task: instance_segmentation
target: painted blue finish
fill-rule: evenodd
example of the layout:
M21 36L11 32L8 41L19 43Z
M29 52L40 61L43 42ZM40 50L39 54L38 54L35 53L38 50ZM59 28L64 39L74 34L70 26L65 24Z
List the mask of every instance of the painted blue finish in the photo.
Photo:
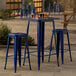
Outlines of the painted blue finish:
M36 14L35 6L32 10L32 14L33 12L35 16Z
M60 40L60 36L58 32L57 34L57 44L56 48L57 60L57 64L59 67L59 50Z
M60 31L60 39L61 51L61 56L62 64L65 62L63 61L64 59L63 60L64 56L64 32L62 31Z
M5 64L4 69L6 69L7 61L8 56L9 44L9 38L8 36L7 48L6 55Z
M25 38L25 50L24 57L24 61L23 65L25 63L26 49L27 49L28 58L29 64L30 71L31 69L30 58L28 44L28 36L29 26L29 22L28 20L27 31L26 33L10 33L8 36L8 40L7 47L6 56L4 69L6 69L7 61L8 54L9 48L9 39L12 38L14 39L14 71L16 74L17 64L17 53L18 51L19 59L19 65L21 68L21 38Z
M59 67L59 44L61 47L61 55L62 65L64 62L64 34L67 34L68 45L69 49L70 59L70 61L72 61L71 50L70 45L69 34L67 29L55 29L55 33L57 34L57 42L56 47L57 59L57 63ZM53 29L52 33L50 46L49 57L48 61L50 61L50 57L52 48L52 41L53 39L54 31Z
M19 65L21 68L21 38L18 38L18 42L16 43L18 43L18 47L16 48L18 48L18 52L19 60Z
M69 51L70 57L70 61L72 61L71 51L70 42L69 37L69 33L67 31L67 37L68 43Z
M42 62L44 62L44 36L45 28L45 24L46 23L42 22L41 31L41 45L42 57Z
M40 70L40 58L41 46L41 21L38 21L37 26L37 37L38 49L38 70Z
M58 3L58 13L60 16L61 8L60 3Z
M23 9L20 9L21 17L22 19L23 15Z
M51 39L50 46L49 57L48 62L50 62L50 58L52 47L53 36L53 32L52 30Z
M17 38L19 37L15 36L14 39L14 71L16 74L17 62L17 45L18 47Z
M31 18L27 18L24 20L28 20L28 24L30 20L31 23L31 21L36 22L37 22L37 37L38 49L37 48L38 52L38 70L40 70L40 55L42 56L42 62L44 62L44 36L45 26L45 22L52 22L53 23L52 27L53 25L53 30L55 30L55 26L54 19L53 17L45 18L41 18L35 19L37 18L33 18L29 17ZM56 37L55 34L53 35ZM54 33L55 33L55 32L54 31ZM56 39L57 38L55 38L55 39ZM40 54L40 53L41 53L42 54ZM24 65L24 64L23 63L23 65Z

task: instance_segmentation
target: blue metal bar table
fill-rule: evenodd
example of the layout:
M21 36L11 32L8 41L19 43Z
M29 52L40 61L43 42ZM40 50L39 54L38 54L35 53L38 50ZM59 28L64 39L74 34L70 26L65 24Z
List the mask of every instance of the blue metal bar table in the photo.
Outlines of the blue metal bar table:
M52 22L53 23L53 30L55 30L55 23L54 23L54 20L55 18L52 17L49 17L49 18L38 18L37 20L36 18L32 18L30 17L24 20L28 20L28 24L30 24L31 21L37 22L37 43L38 43L38 49L37 49L38 50L38 70L40 70L40 52L42 52L42 62L44 62L44 32L45 31L44 28L45 28L45 22ZM56 37L54 32L54 37L55 37L55 44L56 44ZM57 46L55 45L55 46Z

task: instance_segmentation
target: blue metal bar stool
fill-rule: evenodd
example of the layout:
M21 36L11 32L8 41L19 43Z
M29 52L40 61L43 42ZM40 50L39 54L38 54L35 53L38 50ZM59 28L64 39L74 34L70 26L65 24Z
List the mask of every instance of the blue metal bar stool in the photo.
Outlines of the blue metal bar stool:
M72 61L71 50L70 45L69 34L67 29L56 29L55 32L57 35L57 42L56 47L57 59L57 63L59 67L59 43L61 47L61 53L62 65L64 62L64 34L67 34L68 45L69 49L70 59L70 61ZM52 32L51 39L50 48L49 57L48 61L50 62L50 58L52 47L52 43L53 39L54 29Z
M7 47L6 56L4 69L6 69L7 61L9 48L9 44L10 38L13 38L14 40L14 71L16 74L17 62L17 53L18 51L19 59L19 65L21 68L21 38L25 38L25 53L27 48L28 59L29 63L29 67L31 71L31 69L30 58L28 44L28 37L27 39L28 35L29 25L30 22L28 22L27 29L27 33L10 33L8 36L8 40Z

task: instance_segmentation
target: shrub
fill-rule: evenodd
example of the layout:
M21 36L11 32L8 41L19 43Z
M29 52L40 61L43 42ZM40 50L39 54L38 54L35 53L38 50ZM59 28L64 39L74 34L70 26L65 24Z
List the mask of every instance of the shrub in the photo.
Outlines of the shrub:
M3 45L7 44L8 35L11 31L7 26L6 24L0 23L0 44L5 44ZM11 40L10 39L10 41L11 41Z
M35 45L35 43L34 38L33 38L30 36L28 36L28 45Z
M25 0L25 2L26 4L33 3L33 0Z
M11 10L1 10L0 13L0 18L5 20L10 18L13 11Z
M8 34L12 32L11 31L7 26L6 24L1 23L0 26L0 44L6 45L7 44ZM34 39L30 36L28 36L28 45L35 45ZM25 45L25 39L23 37L22 41L22 45ZM10 43L11 41L13 39L10 39Z
M28 36L28 45L35 45L35 43L34 38L33 38L30 36ZM25 45L25 39L23 37L22 41L22 45Z

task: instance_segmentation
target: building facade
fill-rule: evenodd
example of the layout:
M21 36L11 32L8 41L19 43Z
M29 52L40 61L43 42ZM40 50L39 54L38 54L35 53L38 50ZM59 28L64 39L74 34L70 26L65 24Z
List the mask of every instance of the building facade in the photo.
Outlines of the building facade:
M21 8L21 5L23 0L0 0L0 10L11 9L13 10L14 14L15 16L15 14L18 15L20 14L18 13L20 8ZM70 8L71 10L76 12L76 0L66 0L68 1L64 0L58 0L56 1L62 2L63 2L63 3L65 7L64 6L65 12L67 9L67 12ZM44 2L42 2L46 0L33 0L34 2L34 4L37 10L35 11L40 12L44 9L41 9L45 7L43 7L44 3L43 5ZM47 1L48 1L49 0L47 0Z
M13 14L15 15L19 15L19 11L21 7L21 5L24 0L0 0L0 10L10 9L13 10ZM35 7L37 12L41 12L42 10L42 0L33 0L34 2Z

